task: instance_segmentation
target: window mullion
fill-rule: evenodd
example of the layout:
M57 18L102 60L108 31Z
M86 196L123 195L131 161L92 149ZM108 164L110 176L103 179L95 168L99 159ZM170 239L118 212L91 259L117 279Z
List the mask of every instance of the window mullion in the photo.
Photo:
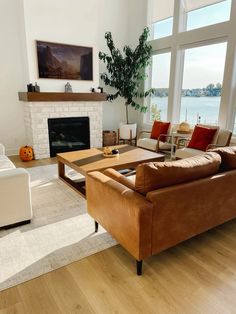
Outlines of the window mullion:
M168 120L172 121L172 123L176 123L179 121L181 98L181 94L183 74L184 58L184 53L179 47L177 41L179 32L186 30L186 16L182 0L175 0L174 12L173 35L173 44L171 52L171 65L170 74L169 89L168 108L168 112L167 114Z
M234 117L236 113L235 105L236 89L236 62L235 58L236 54L236 41L232 42L233 39L228 42L226 58L223 85L221 99L219 118L219 125L224 128L227 128L233 130L234 124Z
M234 12L236 12L236 0L232 0L231 13L230 27L229 28L230 32L228 38L228 43L227 50L225 67L223 85L222 92L220 109L219 118L219 126L232 130L234 129L236 110L236 39L235 34L236 24L236 20L234 17Z
M182 82L183 78L184 56L184 51L180 50L178 46L177 46L172 49L171 60L170 80L169 85L169 89L168 110L168 120L172 121L174 123L178 123L179 119L180 112L181 98Z
M184 6L184 0L175 0L174 9L174 13L173 18L174 16L173 27L173 33L174 35L177 34L186 30L187 20L187 15Z

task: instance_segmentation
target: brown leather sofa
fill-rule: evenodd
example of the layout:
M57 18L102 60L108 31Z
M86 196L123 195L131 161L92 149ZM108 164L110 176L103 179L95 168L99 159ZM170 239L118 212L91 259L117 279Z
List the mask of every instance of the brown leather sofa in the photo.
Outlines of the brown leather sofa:
M194 236L232 219L236 217L236 195L235 191L236 181L236 147L226 147L228 148L215 149L202 155L171 162L150 163L139 165L136 170L136 180L132 181L112 169L107 169L104 173L92 172L88 174L86 182L87 206L89 214L95 219L96 231L99 223L137 260L137 274L142 275L142 260L150 256L160 252Z

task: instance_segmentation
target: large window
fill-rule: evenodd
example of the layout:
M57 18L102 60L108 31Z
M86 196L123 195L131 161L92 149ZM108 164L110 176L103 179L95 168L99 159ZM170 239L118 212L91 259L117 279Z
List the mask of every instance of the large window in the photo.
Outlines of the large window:
M191 124L201 123L208 124L218 124L218 120L220 104L221 92L224 70L227 43L220 43L217 44L188 49L185 52L183 83L181 105L180 121L187 121Z
M231 2L231 0L226 0L218 3L207 6L200 8L194 9L197 5L198 1L195 1L195 2L192 7L190 3L190 7L191 11L190 10L187 14L187 30L190 30L206 26L211 25L229 20L230 16ZM184 3L188 4L188 0Z
M169 86L170 62L171 54L170 52L168 53L164 53L153 56L152 61L152 84L151 82L152 88L156 89L155 95L151 96L150 107L150 120L152 121L158 119L166 122L167 118L168 98Z
M233 131L236 137L236 112L235 107L236 83L236 73L235 69L236 59L236 0L148 0L148 18L149 24L153 31L151 41L154 53L152 67L151 87L158 89L156 94L151 98L149 112L144 122L154 119L155 115L162 120L170 119L172 123L187 121L192 125L200 122L204 124L218 125L222 128L226 128Z

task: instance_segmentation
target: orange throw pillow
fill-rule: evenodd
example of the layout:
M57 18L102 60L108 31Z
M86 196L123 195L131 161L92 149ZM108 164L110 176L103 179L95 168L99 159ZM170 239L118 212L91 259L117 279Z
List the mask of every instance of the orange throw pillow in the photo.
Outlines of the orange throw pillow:
M200 126L195 126L191 139L187 147L190 148L197 149L202 151L206 151L208 145L212 143L214 136L218 129L202 127Z
M158 139L161 134L167 134L170 126L170 122L168 122L154 121L151 133L151 139ZM166 140L166 139L167 138L163 137L159 139L163 142L167 141Z

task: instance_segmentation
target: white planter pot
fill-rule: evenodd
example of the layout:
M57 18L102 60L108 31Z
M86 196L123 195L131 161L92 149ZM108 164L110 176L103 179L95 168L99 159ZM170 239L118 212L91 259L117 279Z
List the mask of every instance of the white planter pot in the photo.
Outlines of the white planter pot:
M132 139L135 139L136 138L137 130L137 125L136 123L132 124L126 124L125 122L121 122L120 125L119 132L120 130L120 139L125 139L129 140L130 138L130 131L132 131Z

